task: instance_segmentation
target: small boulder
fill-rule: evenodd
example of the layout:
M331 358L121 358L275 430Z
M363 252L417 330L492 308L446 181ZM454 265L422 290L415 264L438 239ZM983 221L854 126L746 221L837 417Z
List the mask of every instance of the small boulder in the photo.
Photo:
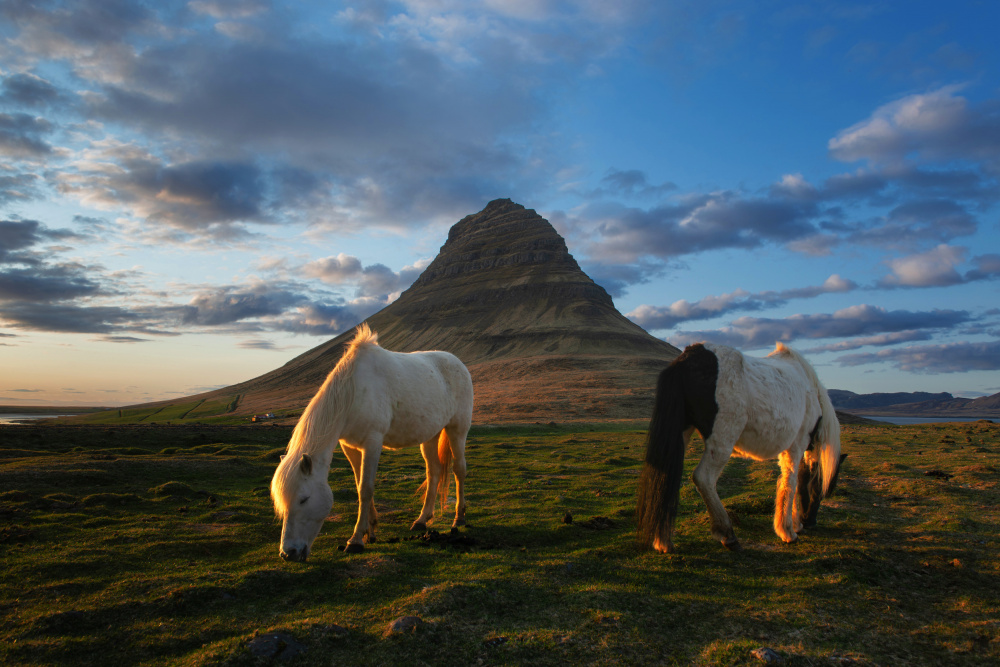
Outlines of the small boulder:
M767 647L760 647L752 651L751 655L758 660L766 664L780 664L784 661L779 653L772 649Z
M299 642L292 636L285 633L266 633L255 638L248 643L251 652L256 658L273 659L284 661L290 659L305 652L307 647Z
M429 625L418 616L402 616L389 623L385 631L385 636L390 636L399 634L414 633L419 629Z

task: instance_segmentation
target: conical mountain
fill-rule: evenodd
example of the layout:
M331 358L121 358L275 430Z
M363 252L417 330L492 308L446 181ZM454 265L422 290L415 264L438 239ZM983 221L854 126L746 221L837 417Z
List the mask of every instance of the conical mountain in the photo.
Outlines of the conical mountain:
M536 212L502 198L455 223L437 257L398 299L367 319L384 348L403 352L431 349L449 350L465 362L473 375L476 394L475 419L480 422L639 418L648 416L657 373L678 354L678 349L652 336L617 311L609 294L582 271L556 230ZM353 337L353 329L295 358L279 368L255 379L183 401L203 400L204 405L224 403L234 414L291 411L302 409L341 356L344 344Z

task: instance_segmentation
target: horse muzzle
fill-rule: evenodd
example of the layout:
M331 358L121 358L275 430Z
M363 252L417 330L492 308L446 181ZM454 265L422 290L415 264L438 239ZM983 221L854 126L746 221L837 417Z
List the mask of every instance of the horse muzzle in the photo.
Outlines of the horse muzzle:
M287 552L284 550L280 550L280 555L285 561L300 562L306 562L308 555L308 548L297 549L295 548L290 548Z

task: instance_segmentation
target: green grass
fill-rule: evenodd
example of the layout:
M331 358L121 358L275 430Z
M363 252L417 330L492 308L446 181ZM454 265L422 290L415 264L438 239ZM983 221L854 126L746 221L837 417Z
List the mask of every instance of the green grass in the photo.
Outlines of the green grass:
M978 665L1000 659L998 530L1000 426L976 423L907 427L844 427L845 462L837 492L820 510L820 525L792 545L781 544L770 527L777 465L733 459L718 485L745 549L728 553L710 537L704 505L690 482L684 486L674 554L665 556L636 548L632 507L645 434L641 428L598 426L476 427L469 441L467 544L450 545L410 539L407 528L418 513L423 464L416 450L383 454L375 493L381 516L380 541L356 556L337 551L353 528L357 507L349 465L338 452L330 477L336 504L307 564L286 563L276 555L280 528L271 511L267 484L291 429L280 427L4 427L0 432L0 656L2 664L252 665L270 662L251 653L251 642L276 632L303 648L283 664L666 664L759 665L751 651L769 646L791 665L941 664ZM427 624L410 633L386 637L386 625L405 614L419 616ZM701 452L696 441L686 461L689 474Z

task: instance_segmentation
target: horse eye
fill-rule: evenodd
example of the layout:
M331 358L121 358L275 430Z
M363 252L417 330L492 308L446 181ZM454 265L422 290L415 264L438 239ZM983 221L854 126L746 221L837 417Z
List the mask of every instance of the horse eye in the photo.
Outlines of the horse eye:
M299 501L299 505L304 505L309 499L309 497L305 497Z

